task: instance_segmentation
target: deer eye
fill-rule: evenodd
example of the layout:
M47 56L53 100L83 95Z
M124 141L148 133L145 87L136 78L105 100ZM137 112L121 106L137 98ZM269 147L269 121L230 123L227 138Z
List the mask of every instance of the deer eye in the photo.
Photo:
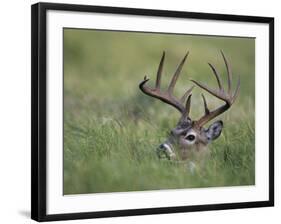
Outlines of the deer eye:
M188 141L193 141L195 138L196 137L192 134L188 135L185 139L190 140Z

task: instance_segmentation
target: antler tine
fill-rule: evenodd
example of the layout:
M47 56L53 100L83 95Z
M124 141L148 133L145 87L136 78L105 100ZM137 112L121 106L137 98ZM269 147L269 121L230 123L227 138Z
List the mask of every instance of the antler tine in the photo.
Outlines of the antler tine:
M208 92L212 95L224 101L226 103L213 111L211 111L208 109L206 100L204 95L202 93L202 96L204 104L205 111L205 115L203 116L197 121L194 123L199 127L201 127L208 122L214 118L218 116L228 110L235 101L238 95L240 88L240 76L239 78L237 86L234 94L233 95L231 91L232 79L232 71L230 70L230 66L227 60L222 51L221 52L222 56L226 66L227 71L228 85L228 92L225 92L225 91L221 84L221 80L219 75L215 68L210 64L209 65L213 71L213 72L216 77L218 83L219 89L220 90L216 90L212 89L206 85L201 83L194 80L190 80L193 82L198 86Z
M189 115L190 111L191 102L191 98L192 94L191 93L188 97L188 99L187 99L185 107L185 111L184 115L187 116Z
M219 91L214 89L212 89L206 85L194 80L190 80L198 86L210 93L212 95L222 100L226 100L225 99L224 91L223 90Z
M146 85L146 83L150 80L145 76L143 81L139 84L139 88L140 88L142 92L152 97L159 99L164 102L174 107L183 114L186 114L187 108L188 107L184 106L184 102L187 96L189 96L193 88L192 86L189 90L188 89L182 98L183 102L172 95L173 89L175 85L181 70L186 59L188 55L188 52L185 56L179 65L170 83L167 91L161 91L160 89L162 72L164 63L165 56L165 52L163 52L158 69L157 74L155 88L151 88Z
M206 114L207 116L210 112L210 110L208 108L205 96L203 95L205 94L201 94L202 96L203 101L204 105L205 116Z
M186 99L191 93L194 87L193 85L191 88L189 88L181 98L180 101L183 105Z
M221 83L221 79L217 71L211 63L208 63L208 64L211 68L215 76L218 83L219 89L222 90L223 88Z
M235 92L232 98L232 103L234 103L239 93L240 87L240 76L239 76L236 88Z
M163 52L160 63L158 69L157 73L156 86L155 85L156 89L160 89L161 81L161 79L163 67L165 56L165 51L163 51Z
M228 81L228 92L230 95L231 90L232 80L232 72L231 67L229 63L222 50L221 49L221 54L223 58L227 71Z
M178 78L183 66L186 59L189 53L188 51L186 54L179 65L178 66L173 76L168 88L168 91L171 95L173 91L173 90Z

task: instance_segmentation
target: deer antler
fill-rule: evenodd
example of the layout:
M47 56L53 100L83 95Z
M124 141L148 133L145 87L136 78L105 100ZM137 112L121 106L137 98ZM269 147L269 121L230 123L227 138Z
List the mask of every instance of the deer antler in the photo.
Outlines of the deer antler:
M160 89L162 73L165 56L165 52L164 51L158 68L156 81L155 88L151 88L146 85L146 83L150 80L145 76L143 81L139 84L139 88L140 88L142 92L152 97L159 99L164 102L174 107L182 113L182 115L186 115L188 116L190 110L191 92L194 86L187 90L180 100L179 100L174 96L173 95L173 91L176 83L185 61L189 53L188 51L186 55L185 55L181 62L178 66L174 74L168 87L167 91L161 91ZM185 101L187 97L189 97L188 98L185 105L184 104Z
M226 67L228 80L228 88L227 93L224 89L221 83L221 79L217 71L212 64L208 63L214 74L216 78L218 85L219 89L218 90L212 89L206 85L194 80L190 80L193 82L198 86L208 92L212 95L220 99L226 103L213 111L209 111L206 100L203 94L202 95L205 111L205 115L203 116L197 121L195 123L196 126L201 127L209 121L223 113L230 108L235 101L238 95L240 88L240 77L239 77L237 86L234 95L231 91L232 85L232 73L230 65L227 59L222 51L221 52L222 56Z

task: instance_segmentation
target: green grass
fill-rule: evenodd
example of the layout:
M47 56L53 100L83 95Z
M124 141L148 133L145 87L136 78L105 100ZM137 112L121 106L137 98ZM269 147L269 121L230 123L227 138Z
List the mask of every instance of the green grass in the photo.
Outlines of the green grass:
M64 194L73 194L103 192L130 191L182 188L247 185L255 185L255 134L254 85L255 45L253 39L178 35L170 35L100 31L65 29L64 34ZM154 84L157 67L163 50L167 51L163 77L163 89L167 84L177 65L187 51L191 51L188 60L184 67L175 89L175 95L180 96L191 85L190 78L216 86L215 80L206 62L214 63L225 79L225 68L219 52L220 48L224 51L231 62L234 75L235 83L239 74L241 78L241 93L232 108L220 117L224 122L223 132L219 139L210 144L211 156L204 167L199 168L192 174L184 165L171 163L157 158L155 152L156 147L165 140L169 130L175 126L179 116L178 112L173 108L149 97L140 92L138 84L146 74L152 79L150 84ZM203 112L203 104L200 97L201 89L195 88L192 98L191 117L196 120ZM206 94L211 109L217 107L221 102Z

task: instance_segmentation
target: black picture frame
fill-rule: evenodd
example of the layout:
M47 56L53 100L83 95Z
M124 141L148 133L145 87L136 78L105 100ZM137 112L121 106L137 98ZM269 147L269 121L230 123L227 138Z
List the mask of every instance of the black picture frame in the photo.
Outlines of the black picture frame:
M31 116L32 136L31 173L32 177L31 184L31 218L38 221L47 221L108 217L169 213L215 210L245 208L274 206L274 18L268 17L263 17L219 14L200 13L177 11L169 11L145 9L110 7L82 5L65 4L43 3L32 4L31 23L32 27L31 34L31 57L32 61L31 68L31 91L32 95ZM47 10L59 10L81 12L95 12L117 14L162 17L186 18L212 20L261 23L269 25L269 116L269 201L260 201L250 202L187 206L166 207L107 211L78 213L60 214L50 215L46 214L46 148L47 141L46 136L47 121L46 88L46 14Z

